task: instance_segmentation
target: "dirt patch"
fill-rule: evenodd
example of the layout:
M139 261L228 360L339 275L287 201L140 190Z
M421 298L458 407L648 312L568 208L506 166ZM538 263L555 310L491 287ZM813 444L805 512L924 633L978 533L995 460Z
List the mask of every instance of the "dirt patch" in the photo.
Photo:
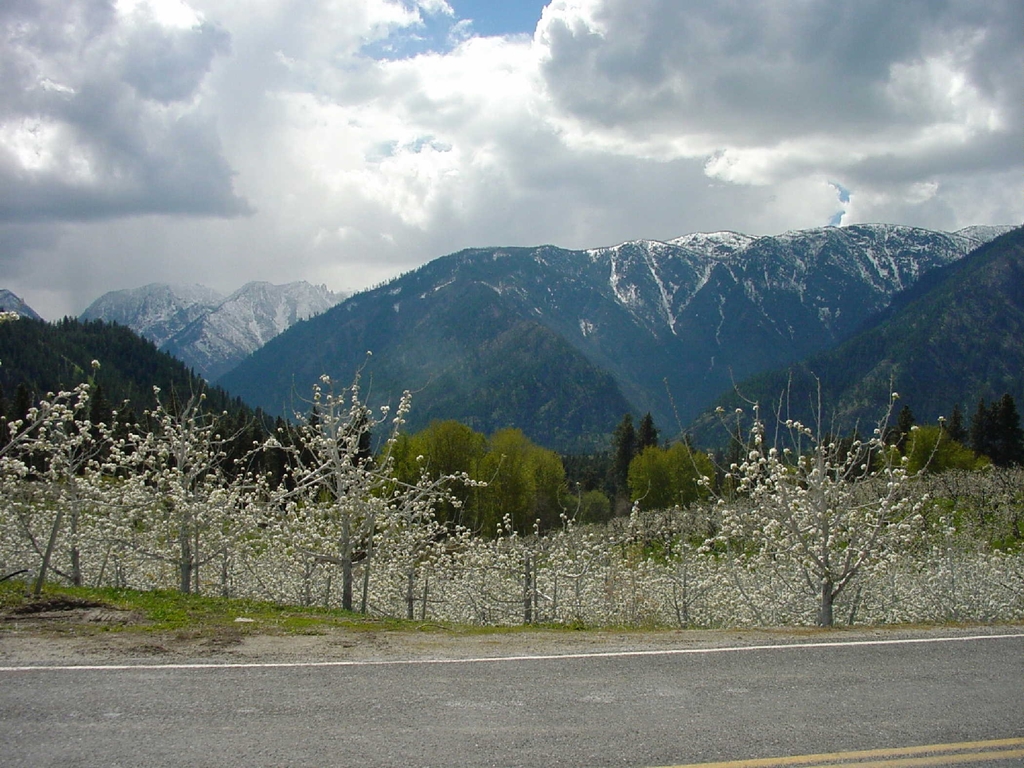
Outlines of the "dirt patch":
M825 630L811 628L768 630L662 630L658 631L525 629L486 632L472 629L447 628L428 623L406 630L357 629L321 627L307 634L283 634L273 628L262 629L257 621L195 631L153 631L140 624L140 617L110 607L64 597L7 610L0 614L0 666L109 664L198 663L290 663L336 661L392 661L426 659L503 658L521 656L651 652L675 649L897 639L902 638L1021 633L1022 625L953 627L866 627Z
M143 620L137 612L118 609L101 602L67 596L54 596L34 600L0 611L0 622L8 625L15 624L19 630L45 626L64 627L79 625L121 626L137 624Z
M14 616L35 614L76 610L83 609L109 607L102 603L68 596L56 596L54 597L40 598L8 609L6 613Z

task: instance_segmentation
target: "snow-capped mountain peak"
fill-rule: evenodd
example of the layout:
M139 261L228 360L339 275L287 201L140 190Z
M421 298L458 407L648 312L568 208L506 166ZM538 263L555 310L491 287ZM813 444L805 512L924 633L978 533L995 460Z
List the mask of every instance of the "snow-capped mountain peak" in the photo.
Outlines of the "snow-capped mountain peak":
M164 349L187 363L209 380L216 380L248 355L291 326L328 309L342 299L322 285L317 286L301 281L278 286L267 282L250 282L240 288L211 311L198 318L165 344Z
M18 296L12 292L6 289L0 289L0 311L15 312L23 317L38 320L42 318Z
M108 292L91 304L79 317L83 320L102 320L127 326L160 347L201 315L215 308L225 298L219 292L199 284L183 285L159 283L153 283L141 287Z
M506 391L493 370L481 371L477 381L465 375L495 350L519 349L517 360L543 363L543 373L531 372L532 385L573 392L565 348L556 352L551 334L609 374L637 412L650 411L659 424L686 423L715 397L745 377L790 363L826 349L854 333L891 303L896 293L915 284L921 275L961 259L969 252L966 236L890 225L853 225L757 237L728 232L690 234L672 241L636 240L584 251L553 248L475 248L448 255L347 301L338 311L288 330L220 380L228 389L271 413L322 375L349 375L374 351L368 371L382 403L435 380L455 409L433 411L431 417L459 418L461 405L480 401L470 382L489 382L478 389L501 392L498 405L486 405L487 418L507 418L507 403L535 402L519 380ZM530 333L543 327L545 343Z
M255 281L246 284L227 297L201 285L185 286L154 284L135 289L107 293L92 304L82 315L82 319L101 319L126 325L189 365L199 374L212 381L232 368L242 359L297 322L321 313L344 298L321 285L317 286L302 281L281 285Z
M977 247L990 241L1014 229L1014 226L995 226L977 225L962 228L952 233L955 237L961 237L968 242L971 248Z
M758 238L753 236L730 231L718 231L716 232L702 232L692 233L670 240L670 244L705 253L710 256L717 257L729 256L746 247Z

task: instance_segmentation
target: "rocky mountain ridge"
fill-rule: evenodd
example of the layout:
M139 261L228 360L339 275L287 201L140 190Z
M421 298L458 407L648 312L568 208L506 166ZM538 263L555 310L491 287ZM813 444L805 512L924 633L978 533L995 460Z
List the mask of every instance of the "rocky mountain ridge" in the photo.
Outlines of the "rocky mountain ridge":
M965 418L973 412L979 399L995 402L1005 393L1024 401L1024 228L1018 228L982 245L957 262L935 270L899 296L864 329L838 345L789 366L739 382L734 391L724 393L716 404L729 414L756 401L765 406L761 414L771 422L777 407L782 409L782 416L815 425L822 416L828 419L827 429L846 432L858 425L865 430L877 423L893 390L899 393L898 408L908 407L919 423L935 423L940 416L949 417L954 406L959 406ZM711 408L693 424L695 437L703 445L724 437L717 417ZM815 412L819 392L826 409L825 415Z
M215 381L248 355L297 322L325 311L345 297L327 290L326 286L300 281L282 285L253 281L226 297L202 285L173 285L157 283L133 289L110 292L100 297L83 312L79 319L88 320L99 319L127 326L179 359L209 381Z
M37 320L41 319L39 315L19 297L12 292L6 289L0 289L0 311L4 311L15 312L23 317Z
M117 323L130 328L160 348L195 319L212 310L224 299L223 295L213 289L197 284L175 284L153 283L141 287L108 292L99 297L80 314L79 319L84 321L99 320Z
M834 345L854 332L926 273L959 260L981 241L1011 228L973 228L952 233L883 224L811 229L760 238L731 232L687 235L668 242L637 240L611 247L572 251L555 247L470 249L439 258L378 288L352 297L328 312L275 338L220 381L227 389L272 413L282 413L324 373L345 382L361 365L378 401L395 402L404 388L422 392L422 402L443 398L453 406L443 413L427 405L431 418L455 417L487 382L487 397L496 404L509 401L491 390L500 386L500 377L480 375L479 355L498 344L499 329L489 330L494 317L505 318L500 329L503 359L522 357L509 330L513 318L561 340L543 347L550 352L567 344L598 374L607 373L635 413L651 412L670 431L680 429L737 380L794 362ZM548 446L561 442L532 416L574 383L547 377L536 398L522 398L522 413L475 414L475 427L532 424L532 438ZM505 377L519 389L532 387L509 369ZM540 368L557 373L563 361L551 356ZM436 389L440 381L459 395Z

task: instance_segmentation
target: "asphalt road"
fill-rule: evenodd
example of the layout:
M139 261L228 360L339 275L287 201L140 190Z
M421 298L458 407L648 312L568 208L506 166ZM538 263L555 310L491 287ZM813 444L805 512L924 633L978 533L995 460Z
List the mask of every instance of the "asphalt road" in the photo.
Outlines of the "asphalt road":
M966 753L995 756L973 765L1024 766L1024 634L952 640L923 632L914 642L845 642L730 649L693 647L676 651L593 656L269 666L187 666L0 669L0 765L7 766L214 766L657 766L995 740L1017 740L999 747L961 747L927 759L892 751L857 759L856 765L951 765Z

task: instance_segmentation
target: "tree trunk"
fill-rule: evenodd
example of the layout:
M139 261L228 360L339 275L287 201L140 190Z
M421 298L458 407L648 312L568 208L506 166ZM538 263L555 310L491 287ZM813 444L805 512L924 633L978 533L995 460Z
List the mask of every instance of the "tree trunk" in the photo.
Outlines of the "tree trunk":
M230 569L229 554L226 547L222 553L221 584L221 596L228 599L231 595L230 584Z
M80 551L77 540L78 524L80 513L79 504L75 502L72 508L72 513L70 526L71 542L71 549L70 553L71 561L71 570L72 582L74 586L79 587L83 586L83 580L81 568L81 560Z
M524 556L523 604L524 625L533 623L533 579L531 557L527 552Z
M833 626L833 609L834 591L831 581L823 579L821 582L819 626L825 627L829 627Z
M342 527L340 544L342 573L342 609L352 611L353 585L353 548L351 522L348 517L342 513L344 516L342 520Z
M342 576L343 580L342 591L342 608L351 612L353 603L353 566L351 552L347 550L345 554L342 558Z
M315 565L315 561L309 558L304 562L303 575L302 606L310 606L312 603L312 576Z
M191 543L187 526L183 525L179 534L180 548L180 555L179 570L180 576L179 591L183 594L190 594L192 585L193 559Z
M365 615L368 610L368 601L369 587L371 572L371 560L374 553L373 544L373 538L371 534L367 547L363 567L362 590L360 612Z
M62 506L57 510L47 545L39 571L33 592L35 596L39 596L43 586L58 536L64 513Z
M104 553L104 556L94 586L98 588L102 585L107 565L109 561L110 555L113 545L108 545Z
M200 533L197 525L192 548L191 555L193 570L192 583L191 587L194 594L200 594Z
M407 573L407 583L406 600L407 606L406 617L409 621L414 619L415 594L414 592L415 586L415 576L414 571L411 567Z
M78 547L72 547L70 555L71 555L71 570L72 582L74 586L79 587L83 586L83 581L81 567L80 553Z

